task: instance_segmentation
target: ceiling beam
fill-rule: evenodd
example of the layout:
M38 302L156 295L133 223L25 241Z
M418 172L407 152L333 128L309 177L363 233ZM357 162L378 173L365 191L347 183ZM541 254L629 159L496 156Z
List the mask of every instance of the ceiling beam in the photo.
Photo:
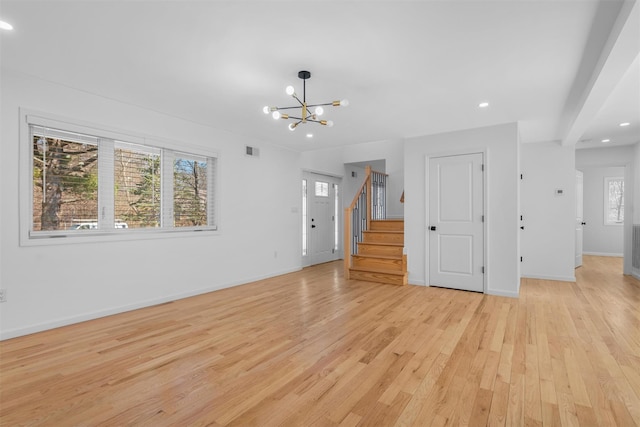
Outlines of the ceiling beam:
M628 0L623 3L619 13L590 78L583 91L575 108L567 111L561 124L561 145L575 145L584 133L618 83L632 64L637 56L640 48L640 8L637 0Z

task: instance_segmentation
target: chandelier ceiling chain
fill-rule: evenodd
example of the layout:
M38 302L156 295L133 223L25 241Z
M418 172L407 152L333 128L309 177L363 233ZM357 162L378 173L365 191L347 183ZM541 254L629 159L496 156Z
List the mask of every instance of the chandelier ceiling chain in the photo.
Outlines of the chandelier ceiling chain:
M294 98L300 105L287 107L265 106L262 111L266 114L271 113L274 119L294 120L295 122L288 125L289 130L293 131L302 123L312 122L329 127L333 126L333 122L329 120L320 120L319 118L324 112L324 106L348 106L348 100L335 101L327 103L313 104L307 104L306 97L306 80L311 77L311 72L302 70L298 72L298 77L303 80L303 92L302 101L297 95L293 86L287 86L286 93ZM300 109L300 116L294 116L289 114L281 113L280 110L291 110L293 109ZM313 112L309 112L311 108L314 108Z

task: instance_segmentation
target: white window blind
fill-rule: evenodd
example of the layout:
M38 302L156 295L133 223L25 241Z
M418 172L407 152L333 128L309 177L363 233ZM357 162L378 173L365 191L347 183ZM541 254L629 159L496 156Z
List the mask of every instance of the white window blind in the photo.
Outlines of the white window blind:
M118 142L115 146L114 155L114 168L115 190L114 198L115 218L115 228L156 228L161 226L161 158L159 149Z

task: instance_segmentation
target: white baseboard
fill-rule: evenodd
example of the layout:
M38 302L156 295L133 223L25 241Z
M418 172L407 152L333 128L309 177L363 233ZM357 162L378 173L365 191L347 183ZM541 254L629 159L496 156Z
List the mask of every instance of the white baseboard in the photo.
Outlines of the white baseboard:
M594 252L583 252L583 255L599 256L608 257L622 257L625 255L622 253L612 253Z
M636 278L636 279L640 280L640 273L635 271L631 273L632 277Z
M535 275L523 275L522 278L529 279L550 280L554 281L575 282L576 280L575 276L557 276Z
M507 291L491 289L489 289L485 291L485 294L489 295L514 298L519 298L519 292Z
M186 292L140 302L78 315L62 318L25 327L0 331L0 341L69 325L135 310L182 299L215 291L270 278L298 271L301 271L301 267L297 267L266 275L250 278L240 281L219 285L214 285Z

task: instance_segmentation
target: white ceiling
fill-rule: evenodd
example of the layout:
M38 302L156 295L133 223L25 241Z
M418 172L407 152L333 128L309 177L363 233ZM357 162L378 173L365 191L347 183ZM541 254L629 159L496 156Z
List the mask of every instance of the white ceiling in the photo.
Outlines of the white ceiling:
M557 141L584 147L598 144L601 138L610 137L616 145L640 141L640 99L638 57L640 37L638 4L616 0L494 1L163 1L65 1L1 0L0 18L13 24L15 30L2 33L2 66L85 91L297 150L308 150L362 142L392 139L519 121L523 142ZM307 82L307 102L317 103L349 98L350 107L328 108L325 117L336 122L332 129L309 123L295 132L288 131L286 121L275 121L261 112L263 105L294 106L283 90L289 83L302 93L298 70L311 70L312 77ZM487 110L476 107L481 100L491 102ZM626 129L616 126L624 120L632 123ZM312 140L305 137L307 131L314 132Z

